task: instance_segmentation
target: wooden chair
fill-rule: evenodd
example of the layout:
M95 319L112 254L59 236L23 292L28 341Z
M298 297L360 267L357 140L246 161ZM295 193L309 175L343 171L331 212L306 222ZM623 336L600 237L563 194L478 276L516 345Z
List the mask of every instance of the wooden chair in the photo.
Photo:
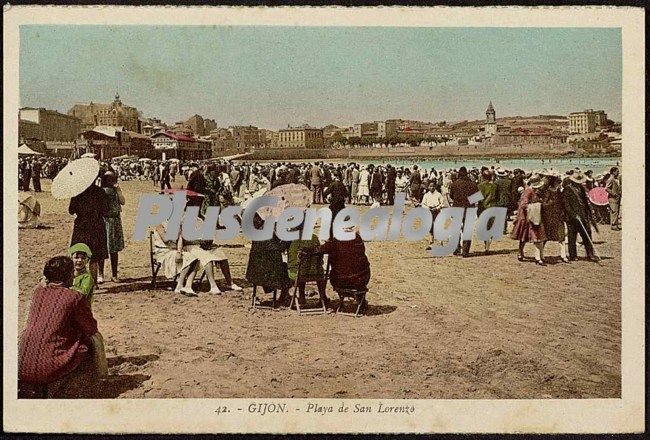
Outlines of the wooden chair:
M271 302L271 306L265 305L261 302L258 305L257 298L257 290L258 286L253 284L253 289L251 301L251 307L254 309L262 309L277 310L276 304L277 302L277 289L273 289L273 294Z
M363 308L366 301L367 288L363 289L351 289L333 288L337 293L339 297L339 303L335 313L343 315L356 317L360 316L361 309ZM353 299L356 303L357 307L354 313L341 311L345 298L349 299Z
M155 257L153 242L153 230L149 230L149 239L150 261L151 269L152 273L151 288L154 289L156 288L157 276L162 263L157 261Z
M367 306L366 300L367 288L361 289L355 289L339 288L332 286L334 291L339 295L339 302L335 313L347 316L359 317L364 307L364 302ZM356 309L354 313L341 311L343 307L345 299L353 299L356 303ZM328 260L327 274L329 274L329 258Z
M298 299L299 291L299 284L303 282L306 283L316 283L323 282L327 283L329 267L329 263L327 264L327 268L324 276L320 277L311 277L301 276L301 270L303 259L299 258L295 281L294 284L292 297L290 305L290 310L295 305L298 314L303 315L301 314L310 315L323 314L328 313L324 299L320 295L320 288L319 291L319 298L320 306L309 308L301 307L300 302Z

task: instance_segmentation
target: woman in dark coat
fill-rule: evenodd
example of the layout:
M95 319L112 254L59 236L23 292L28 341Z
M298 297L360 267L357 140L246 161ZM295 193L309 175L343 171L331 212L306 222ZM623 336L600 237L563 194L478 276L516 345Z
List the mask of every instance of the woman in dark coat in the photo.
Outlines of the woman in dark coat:
M110 211L109 200L107 195L103 189L93 183L85 190L80 194L72 198L69 205L69 214L76 215L73 230L71 241L71 245L78 243L84 243L90 248L92 255L90 261L89 268L94 280L98 283L98 268L99 262L109 257L107 243L107 237L105 227L104 216L108 215Z
M542 221L546 235L547 242L558 242L560 249L560 257L565 263L569 262L566 253L565 240L566 236L565 227L565 214L562 202L562 195L560 190L561 186L561 181L558 176L551 175L546 177L548 181L547 187L542 196Z
M277 301L284 304L289 298L289 290L292 284L289 277L287 264L283 260L282 253L288 249L291 243L282 241L274 234L271 239L263 241L253 241L250 250L246 273L246 280L256 286L261 286L265 292L269 292L280 289L281 294ZM254 220L254 225L256 229L261 229L263 225L262 219L256 214Z

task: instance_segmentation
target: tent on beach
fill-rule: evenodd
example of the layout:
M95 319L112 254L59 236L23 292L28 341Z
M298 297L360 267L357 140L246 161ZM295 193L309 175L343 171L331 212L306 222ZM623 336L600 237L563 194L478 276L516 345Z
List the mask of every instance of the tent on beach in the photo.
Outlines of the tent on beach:
M18 155L28 156L29 155L43 155L43 153L37 152L33 150L25 144L23 144L19 146L18 151Z

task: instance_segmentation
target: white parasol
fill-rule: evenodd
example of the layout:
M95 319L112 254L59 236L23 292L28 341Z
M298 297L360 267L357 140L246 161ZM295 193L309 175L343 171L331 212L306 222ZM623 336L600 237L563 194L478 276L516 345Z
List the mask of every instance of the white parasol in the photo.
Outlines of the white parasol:
M275 196L280 198L277 205L273 207L264 207L259 209L258 213L262 219L266 219L271 216L278 218L283 211L289 207L307 208L310 206L312 199L312 193L305 185L299 184L284 184L272 189L264 194L266 196Z
M64 199L71 198L82 193L86 189L93 184L98 176L100 166L98 161L92 158L81 158L70 162L61 170L53 180L51 188L52 196L56 199Z
M82 158L95 158L97 154L89 152L88 153L84 153L81 157Z
M149 158L140 158L139 161L142 162L148 162L152 160Z

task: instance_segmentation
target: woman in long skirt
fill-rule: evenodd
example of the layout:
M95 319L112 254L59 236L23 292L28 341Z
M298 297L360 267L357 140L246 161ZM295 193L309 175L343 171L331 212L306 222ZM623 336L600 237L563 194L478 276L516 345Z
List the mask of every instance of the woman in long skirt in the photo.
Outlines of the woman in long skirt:
M99 263L108 257L107 236L105 227L104 216L108 214L110 210L107 194L101 188L93 183L85 190L80 194L72 198L69 205L69 213L76 216L74 222L73 231L70 246L79 243L84 243L90 248L92 255L90 260L89 269L94 280L98 282L98 273Z
M541 203L541 191L545 183L541 176L535 175L530 179L529 184L524 190L520 198L515 223L514 229L512 233L512 238L519 241L518 261L524 261L524 248L526 243L530 242L535 245L535 260L538 265L544 265L543 258L543 246L546 239L546 235L543 222L538 225L533 224L528 218L528 209L530 204L535 203Z
M125 203L125 199L119 186L117 180L115 173L107 171L102 178L102 186L108 198L110 210L108 214L104 217L105 229L107 240L107 248L110 259L112 276L111 281L116 283L120 282L118 275L118 253L124 249L124 236L120 213L122 207ZM97 282L101 284L104 280L104 259L99 260L99 274Z

